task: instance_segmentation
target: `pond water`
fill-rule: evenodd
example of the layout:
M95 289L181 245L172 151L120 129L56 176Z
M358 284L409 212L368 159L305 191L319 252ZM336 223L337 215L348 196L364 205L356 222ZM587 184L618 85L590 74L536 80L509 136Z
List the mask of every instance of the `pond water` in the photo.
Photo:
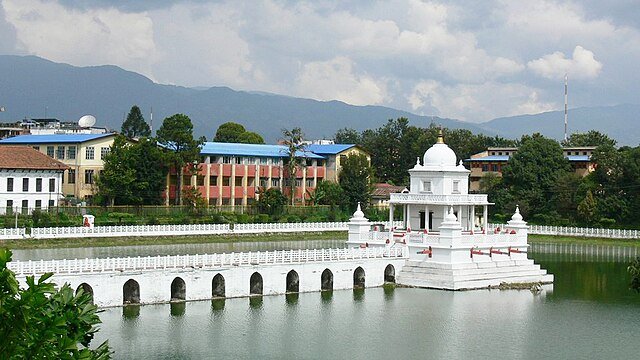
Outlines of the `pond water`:
M364 290L234 299L107 309L100 315L104 323L93 344L109 339L116 359L250 359L393 359L416 358L583 359L637 359L640 349L637 332L640 327L640 295L629 290L626 267L630 259L637 254L636 249L540 245L533 247L529 255L555 276L554 287L536 295L528 290L516 291L485 290L461 292L400 288L372 288Z

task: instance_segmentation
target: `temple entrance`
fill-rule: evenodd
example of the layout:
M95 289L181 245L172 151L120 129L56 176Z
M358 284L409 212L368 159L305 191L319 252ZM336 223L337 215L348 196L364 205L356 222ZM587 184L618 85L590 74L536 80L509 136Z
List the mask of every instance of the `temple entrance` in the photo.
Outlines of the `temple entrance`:
M130 304L140 304L140 290L138 282L130 278L123 286L123 302L125 305Z
M395 269L393 265L392 264L388 264L390 265L387 265L384 271L384 279L385 283L395 283Z
M321 291L332 291L333 289L333 276L332 272L328 269L325 269L322 274L321 277Z
M186 298L186 285L184 281L184 280L179 277L177 277L172 281L171 286L171 301L184 301Z
M353 287L356 288L364 288L365 286L365 273L362 267L357 267L354 272L353 277Z
M93 291L92 287L88 284L87 283L83 283L79 285L76 291L76 294L79 294L78 293L81 289L84 293L89 295L91 299L91 301L92 305L94 300L93 295Z
M261 275L257 272L256 272L251 275L250 280L250 295L262 295L263 293L263 279Z
M212 281L212 297L215 298L224 298L225 296L225 281L224 277L220 274L216 274L218 275L215 275Z
M298 273L294 270L292 270L287 274L286 281L286 292L289 293L295 293L299 292L299 277Z
M426 229L430 232L433 228L433 212L429 212L428 223L428 228L425 227L426 224L427 226L427 222L425 216L425 211L420 211L419 214L420 221L419 223L420 229Z

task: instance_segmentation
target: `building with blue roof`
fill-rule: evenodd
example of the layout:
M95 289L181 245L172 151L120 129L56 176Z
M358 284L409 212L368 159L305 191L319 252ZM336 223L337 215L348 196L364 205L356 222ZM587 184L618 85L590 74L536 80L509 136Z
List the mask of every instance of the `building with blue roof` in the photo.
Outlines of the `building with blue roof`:
M289 197L289 178L285 164L289 158L288 147L283 145L206 142L200 148L201 161L198 165L198 173L181 181L186 186L196 186L203 198L208 199L209 205L249 205L257 200L262 189L278 188ZM298 203L303 204L321 180L337 182L341 159L355 153L364 154L370 160L370 156L355 145L332 144L324 145L311 144L303 151L299 151L296 156L304 159L304 168L297 171L294 181L296 190L295 197ZM165 197L168 205L175 198L177 175L171 173Z
M511 156L517 152L518 148L492 147L482 152L472 155L471 158L464 160L469 166L471 171L469 189L476 192L480 190L480 182L483 176L489 173L502 176L502 167L507 164ZM569 147L563 148L563 153L576 173L581 176L585 176L595 169L591 161L591 156L596 147L590 146L586 147Z
M0 140L0 146L7 145L23 145L28 146L61 162L69 167L64 173L62 181L62 193L67 197L73 197L79 199L90 199L95 193L95 178L104 167L103 159L109 152L115 138L115 133L88 134L82 133L64 133L66 134L22 135Z

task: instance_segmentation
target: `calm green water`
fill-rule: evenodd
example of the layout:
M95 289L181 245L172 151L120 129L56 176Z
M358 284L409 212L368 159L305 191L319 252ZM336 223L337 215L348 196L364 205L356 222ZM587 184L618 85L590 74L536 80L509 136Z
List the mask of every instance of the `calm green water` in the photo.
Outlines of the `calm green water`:
M258 299L231 299L220 302L205 301L179 304L107 309L100 315L104 322L95 342L101 342L108 338L117 359L403 359L443 358L458 359L496 358L505 359L637 359L640 349L637 333L640 328L640 295L628 291L627 263L633 254L619 255L584 255L593 249L575 250L538 248L529 255L557 277L553 290L534 295L529 291L485 291L453 292L419 289L367 289L361 292L336 291L331 294L310 293L291 298L283 296L271 296Z

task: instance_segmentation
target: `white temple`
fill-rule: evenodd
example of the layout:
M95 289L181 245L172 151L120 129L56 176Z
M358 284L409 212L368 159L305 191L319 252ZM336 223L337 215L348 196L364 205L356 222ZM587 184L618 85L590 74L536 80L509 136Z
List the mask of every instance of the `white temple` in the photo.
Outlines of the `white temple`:
M419 159L410 171L410 188L408 192L391 194L389 212L390 221L387 226L373 224L366 219L359 206L349 223L349 238L347 242L349 247L402 247L408 254L408 261L397 276L396 281L402 285L453 290L483 288L503 284L539 282L552 283L554 277L527 258L527 236L528 228L517 208L512 218L504 228L488 229L488 195L468 193L469 172L457 159L455 153L445 144L441 132L437 142L424 153L422 165ZM392 221L398 210L402 214L400 223Z

